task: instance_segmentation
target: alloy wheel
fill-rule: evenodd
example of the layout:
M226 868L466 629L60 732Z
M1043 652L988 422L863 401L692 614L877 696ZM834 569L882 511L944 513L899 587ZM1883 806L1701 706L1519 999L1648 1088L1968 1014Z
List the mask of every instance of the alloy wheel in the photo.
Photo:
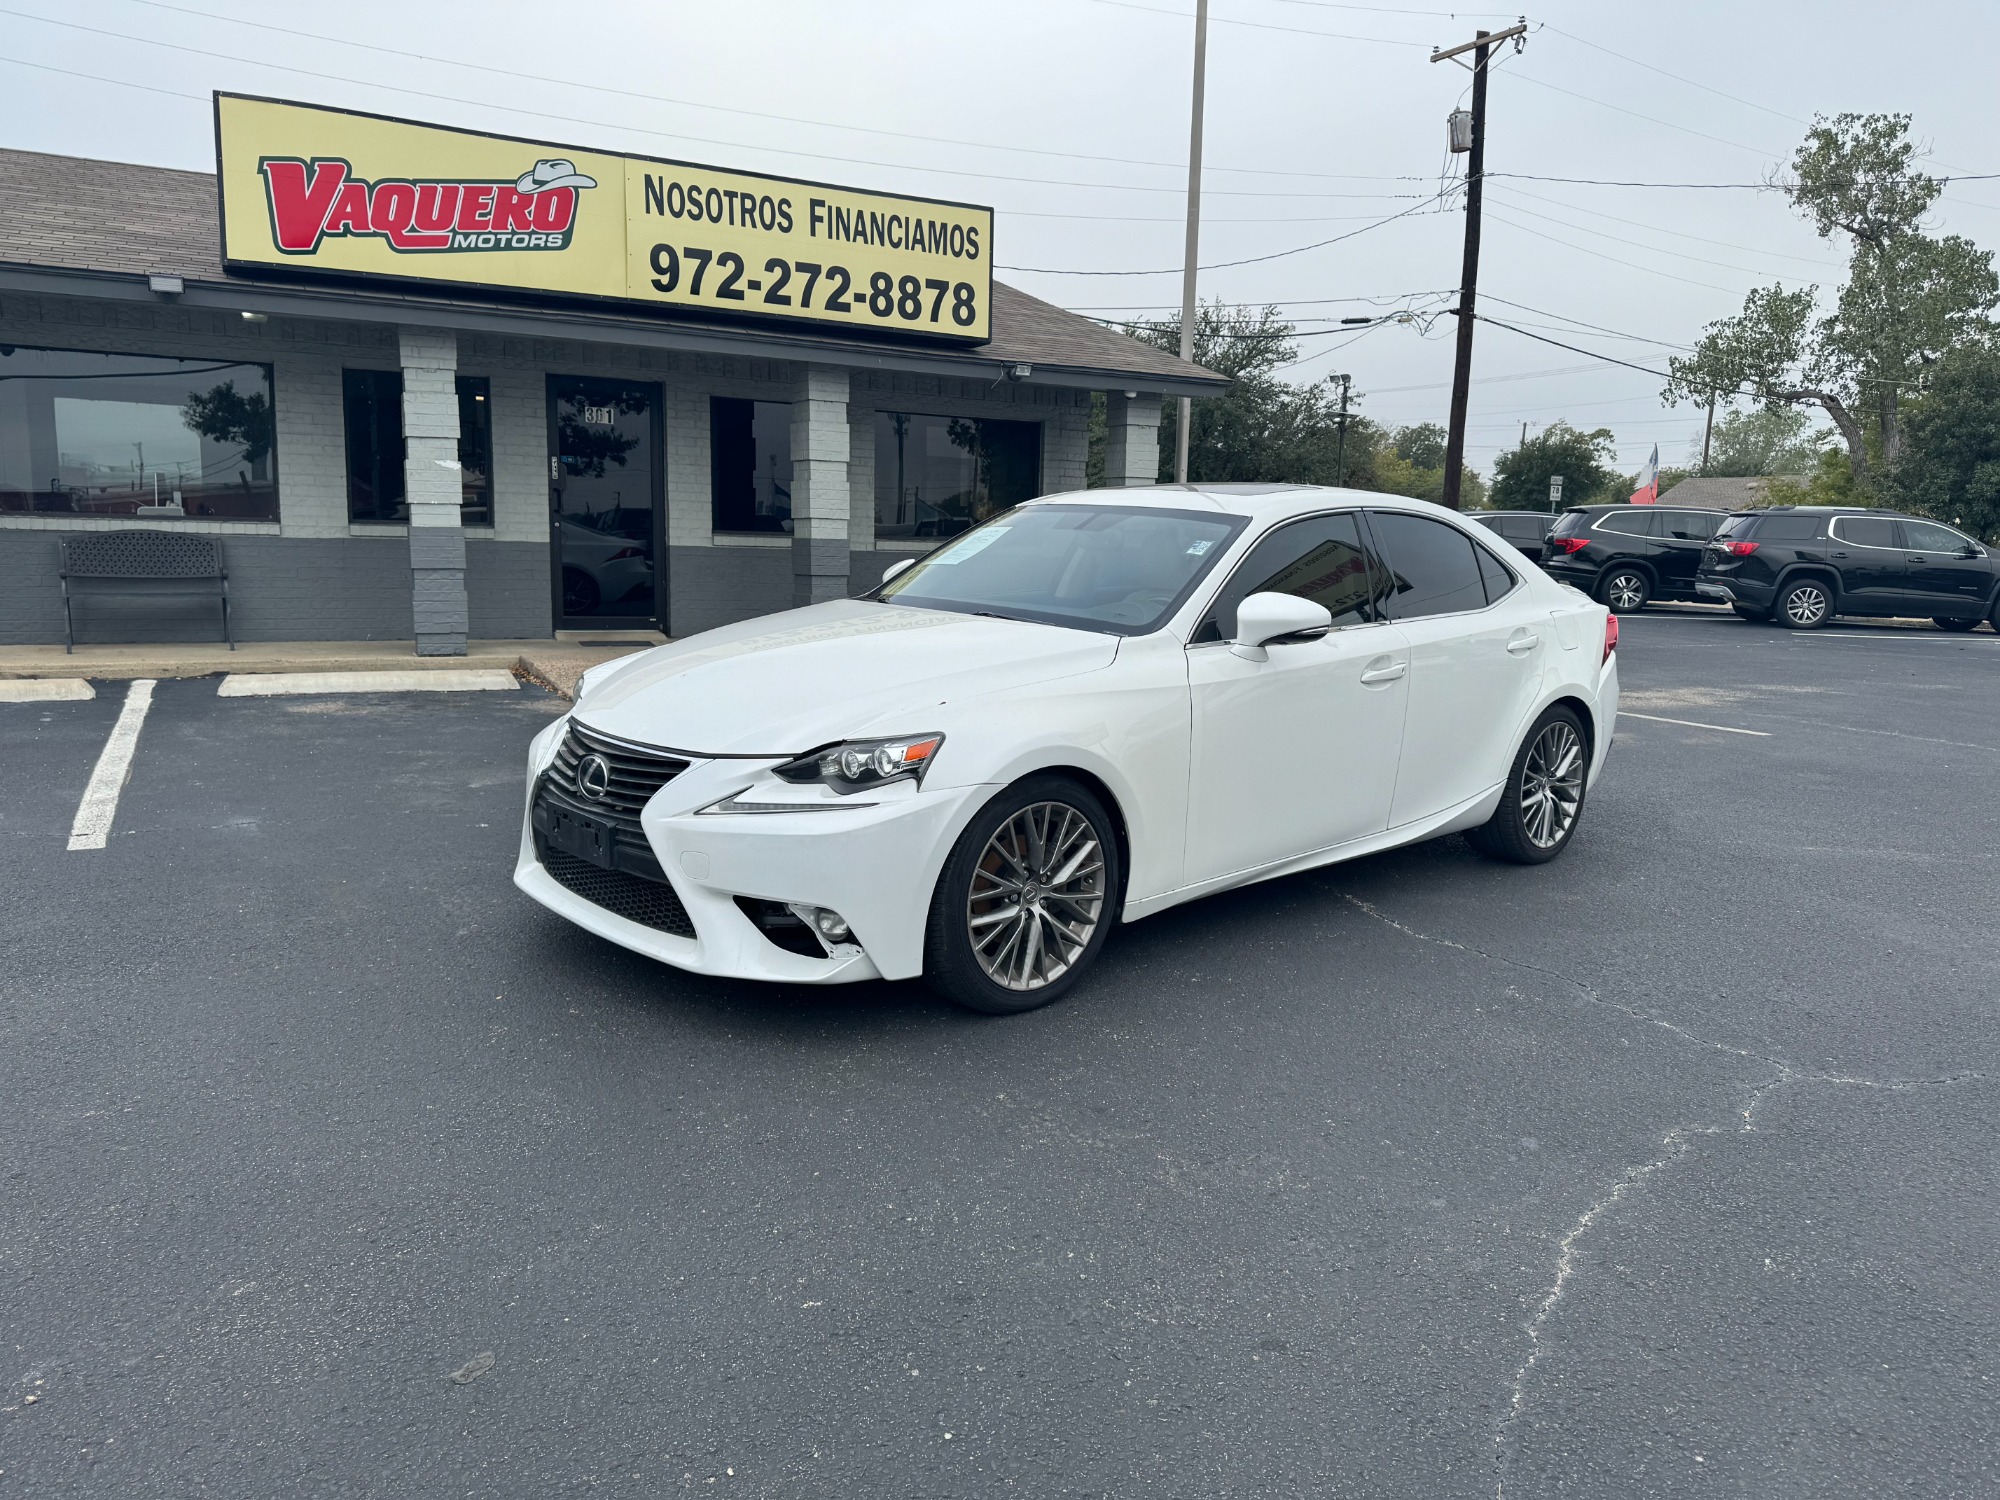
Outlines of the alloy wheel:
M1584 762L1582 740L1572 725L1558 720L1547 725L1535 741L1523 765L1520 794L1523 827L1530 840L1540 849L1552 849L1565 838L1577 818L1583 791Z
M1784 604L1786 616L1791 623L1800 626L1816 626L1826 615L1829 605L1829 599L1825 592L1816 585L1807 583L1794 586L1787 594Z
M974 869L968 893L966 919L971 948L987 977L1005 988L1022 992L1044 988L1067 972L1088 947L1101 918L1105 896L1106 865L1095 828L1079 810L1061 801L1040 801L1019 809L1004 821L989 840Z
M1644 581L1634 574L1626 572L1615 575L1606 585L1606 602L1619 612L1635 611L1644 603L1646 595Z

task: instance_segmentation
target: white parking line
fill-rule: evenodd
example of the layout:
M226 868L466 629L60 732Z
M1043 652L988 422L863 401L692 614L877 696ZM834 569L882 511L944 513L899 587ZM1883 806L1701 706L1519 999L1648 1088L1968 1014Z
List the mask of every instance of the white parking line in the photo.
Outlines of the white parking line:
M134 680L118 718L96 764L74 820L68 844L70 851L104 849L123 787L128 778L141 729L149 710L155 684L154 680Z
M12 679L0 680L0 702L32 703L91 700L96 694L90 681L79 678L57 678L53 679Z
M403 670L228 674L216 690L219 697L275 696L334 693L477 691L517 691L520 685L511 672L500 669Z
M1714 731L1757 737L1773 737L1772 733L1691 721L1633 712L1620 709L1618 716Z

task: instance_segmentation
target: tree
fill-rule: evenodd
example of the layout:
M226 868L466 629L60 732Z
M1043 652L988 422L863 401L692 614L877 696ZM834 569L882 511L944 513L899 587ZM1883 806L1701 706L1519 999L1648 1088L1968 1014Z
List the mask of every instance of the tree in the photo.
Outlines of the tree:
M1699 472L1712 477L1745 477L1804 474L1816 468L1827 434L1813 432L1810 418L1804 411L1787 406L1726 413L1715 426L1709 461Z
M1749 395L1769 409L1818 405L1832 421L1846 446L1854 484L1866 484L1871 464L1869 428L1884 461L1893 464L1901 449L1900 410L1904 400L1923 389L1929 369L1953 347L1988 327L1987 315L2000 297L1991 255L1958 236L1930 238L1920 226L1944 184L1914 169L1908 115L1845 115L1818 120L1793 158L1787 197L1823 238L1846 235L1851 251L1848 279L1831 312L1820 316L1817 286L1787 291L1781 285L1751 291L1740 314L1711 324L1691 354L1671 358L1664 400L1704 403L1718 396Z
M1564 477L1563 505L1587 503L1623 486L1623 476L1609 466L1615 455L1615 443L1612 432L1602 428L1586 433L1559 419L1514 449L1502 453L1496 461L1490 502L1495 509L1550 511L1549 480L1558 473ZM1624 493L1608 497L1624 500Z
M272 409L268 397L260 391L244 396L237 391L233 379L219 383L207 391L192 393L180 411L185 426L215 443L241 445L242 462L253 467L271 452L275 436Z
M1954 349L1936 367L1928 393L1906 416L1903 450L1884 482L1887 498L1901 507L1957 525L1987 540L2000 539L2000 351L1988 343Z

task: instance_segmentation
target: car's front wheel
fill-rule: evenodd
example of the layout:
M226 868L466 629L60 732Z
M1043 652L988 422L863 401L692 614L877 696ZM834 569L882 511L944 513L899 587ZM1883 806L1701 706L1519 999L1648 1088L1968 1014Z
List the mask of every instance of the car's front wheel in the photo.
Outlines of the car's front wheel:
M1014 784L982 809L956 842L935 888L927 929L924 978L940 994L974 1010L995 1014L1017 1013L1049 1004L1075 986L1100 953L1116 916L1123 875L1114 825L1099 798L1069 777L1042 775Z
M1780 623L1791 629L1815 629L1824 624L1831 615L1831 595L1826 585L1819 580L1809 578L1795 581L1784 589L1776 602L1774 613Z
M1644 608L1650 596L1651 580L1642 570L1629 567L1617 567L1605 576L1599 587L1599 600L1619 614L1636 612Z
M1501 802L1489 822L1466 832L1467 840L1483 855L1516 863L1543 863L1556 857L1573 836L1583 803L1588 766L1588 738L1581 718L1570 708L1558 704L1546 711L1529 731L1513 763Z

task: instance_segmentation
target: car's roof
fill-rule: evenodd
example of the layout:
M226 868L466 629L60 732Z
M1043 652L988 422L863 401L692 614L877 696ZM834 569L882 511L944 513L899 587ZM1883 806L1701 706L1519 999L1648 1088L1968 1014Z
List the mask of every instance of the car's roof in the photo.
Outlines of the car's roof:
M1734 513L1740 515L1756 515L1776 513L1800 513L1833 515L1854 514L1916 519L1901 511L1875 507L1818 505L1782 505L1767 507L1753 507Z
M1464 512L1467 518L1476 520L1492 517L1520 517L1541 519L1550 517L1550 513L1530 510L1477 510Z
M1727 515L1732 513L1718 507L1659 502L1655 505L1633 505L1628 502L1611 502L1571 506L1565 508L1565 513L1664 510L1687 511L1720 515Z
M1133 507L1178 509L1228 515L1246 515L1262 521L1323 510L1331 506L1365 506L1471 519L1468 515L1428 501L1392 494L1326 486L1271 483L1192 483L1104 488L1047 495L1026 503L1033 505L1058 504L1124 505Z

